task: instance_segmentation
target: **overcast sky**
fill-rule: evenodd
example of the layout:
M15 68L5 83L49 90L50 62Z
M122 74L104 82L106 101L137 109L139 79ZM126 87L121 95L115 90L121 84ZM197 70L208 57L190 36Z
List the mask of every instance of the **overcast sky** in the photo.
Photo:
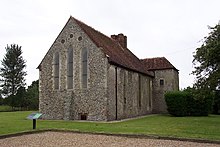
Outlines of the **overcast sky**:
M220 0L133 0L0 0L0 60L2 61L5 51L6 46L14 43L22 46L23 56L26 61L27 66L26 70L28 74L26 78L27 85L30 85L32 81L39 78L37 67L67 21L70 15L80 20L99 31L109 36L113 34L124 33L128 38L128 47L137 57L141 58L160 57L164 56L179 70L180 84L181 89L191 85L194 81L194 77L190 74L193 69L192 61L194 52L196 48L201 46L203 38L208 35L209 31L207 26L214 26L220 21Z

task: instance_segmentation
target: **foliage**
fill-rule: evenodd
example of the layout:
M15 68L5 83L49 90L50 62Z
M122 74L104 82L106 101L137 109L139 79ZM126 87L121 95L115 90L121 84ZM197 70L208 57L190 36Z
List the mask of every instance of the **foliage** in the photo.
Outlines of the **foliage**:
M216 114L220 112L220 96L219 92L220 88L220 24L219 24L214 27L209 27L210 31L209 35L205 38L204 42L201 47L196 49L196 53L195 53L193 62L195 66L195 70L192 72L195 76L196 74L197 79L196 83L194 85L200 92L200 97L204 96L204 95L212 97L214 97L213 112L214 113ZM210 96L210 89L212 94ZM215 90L214 95L213 94L213 90L214 92ZM205 100L204 103L206 103ZM209 102L210 101L206 102L209 103ZM203 99L206 100L208 99Z
M176 116L207 116L211 111L213 102L214 94L213 92L206 89L202 89L189 88L189 87L183 91L173 92L169 92L165 94L165 99L168 109L167 109L170 114Z
M0 68L0 76L4 79L0 79L3 84L1 84L2 89L2 93L6 96L10 96L10 95L14 96L19 88L19 87L24 86L25 86L25 81L24 76L26 76L26 71L24 71L24 69L26 66L25 61L22 56L22 53L21 46L19 46L15 44L11 44L10 46L7 45L6 49L6 53L2 61L1 62L3 67Z
M1 105L8 105L12 107L11 111L20 110L38 110L39 104L39 91L38 89L39 85L39 81L37 80L35 81L33 81L31 85L26 89L25 87L20 87L17 91L16 95L11 95L3 99L2 104L0 104Z
M29 85L26 93L26 97L28 101L28 104L29 110L38 110L39 106L39 80L35 81L33 81L31 85L30 86Z
M167 109L170 114L176 116L186 116L187 114L187 101L188 93L179 91L175 91L173 92L167 92L165 95L165 100L168 108Z
M0 105L3 105L4 101L4 100L1 96L0 98Z
M2 96L0 92L0 105L3 105L4 101L3 97Z
M220 114L220 90L216 90L215 93L214 99L213 112L215 114Z
M207 116L210 112L211 114L212 108L214 97L214 93L211 89L205 88L200 88L198 89L194 87L192 88L188 87L182 91L187 92L188 92L190 96L189 96L187 101L188 109L188 115L193 116Z
M195 85L197 87L203 88L206 87L210 88L214 90L217 88L218 90L220 87L220 24L219 24L214 27L210 27L211 32L210 32L208 37L205 37L205 40L201 47L196 49L196 53L195 53L193 62L195 66L195 71L192 72L193 74L197 76L197 81Z
M12 101L16 101L17 102L15 106L15 107L26 108L28 107L28 101L26 97L26 91L25 87L23 87L21 86L18 90L15 96L14 97L16 98L12 99Z
M220 140L220 116L213 115L206 117L171 117L167 115L150 115L152 116L147 116L143 118L135 119L126 121L118 122L105 122L107 123L99 122L87 122L52 120L37 120L37 130L51 129L66 130L85 132L105 133L110 134L141 134L148 135L169 137L190 138L205 139L216 140ZM27 111L23 111L21 112L1 112L0 115L0 131L0 135L28 131L32 131L32 121L25 119L28 115L33 112Z
M30 85L26 91L25 84L26 86L24 77L25 77L27 73L23 70L26 66L26 61L23 59L22 54L21 46L15 45L17 44L13 44L11 45L6 47L6 53L1 63L2 63L2 67L0 69L0 76L2 77L0 86L2 87L0 93L5 95L5 97L3 101L0 97L0 104L9 105L14 109L14 110L19 108L21 110L34 110L38 109L39 98L38 85L38 81L34 81L31 86Z
M12 107L7 105L0 105L0 112L8 112L12 111Z
M26 91L25 87L22 87L21 85L17 91L16 95L11 95L5 98L4 97L3 105L8 105L12 107L12 111L18 110L22 110L22 109L26 108L26 111L28 106L26 96Z
M38 79L37 81L33 81L31 85L26 89L25 87L20 87L17 92L15 96L12 97L15 97L11 99L11 106L14 107L19 107L21 111L22 110L38 110L39 100L39 89L38 91L39 84Z
M6 105L10 106L10 102L9 97L6 97L2 99L2 104L0 105Z

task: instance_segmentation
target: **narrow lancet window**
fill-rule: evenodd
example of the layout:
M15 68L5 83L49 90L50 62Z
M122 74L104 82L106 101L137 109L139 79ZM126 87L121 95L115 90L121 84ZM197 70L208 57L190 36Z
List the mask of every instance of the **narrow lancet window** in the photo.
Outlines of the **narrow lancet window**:
M88 52L87 48L83 48L82 51L82 57L81 55L82 59L82 88L87 88L87 78L88 72L87 74L88 66L87 60L88 56Z
M54 71L54 89L59 89L59 61L60 63L59 59L60 61L59 57L59 53L57 51L54 55L53 65Z
M67 89L73 89L73 49L71 46L68 50L67 57Z

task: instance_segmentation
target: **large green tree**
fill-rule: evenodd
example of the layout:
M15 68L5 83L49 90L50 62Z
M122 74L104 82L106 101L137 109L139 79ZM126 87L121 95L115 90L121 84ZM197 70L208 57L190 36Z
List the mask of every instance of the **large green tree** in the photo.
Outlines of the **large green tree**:
M194 62L195 69L193 72L194 75L196 75L197 79L195 86L199 88L208 88L213 90L220 89L220 24L219 24L214 27L210 27L210 32L208 36L204 38L204 41L201 47L197 48L195 53L193 57L194 57L193 64Z
M198 89L199 93L197 93L197 97L198 95L201 100L208 94L208 97L212 97L213 101L213 113L220 113L220 99L219 95L220 91L220 24L219 24L214 27L209 27L210 31L210 32L207 37L204 38L204 41L201 47L196 49L196 51L193 57L194 57L193 64L194 62L195 69L193 72L194 76L195 74L197 78L196 84L195 82L194 86L197 90Z
M12 106L15 107L21 108L21 111L23 107L24 108L28 107L28 103L26 97L26 88L22 86L17 90L17 92L15 96L14 96L12 100L13 104Z
M29 109L34 110L38 110L39 106L39 80L36 80L35 82L34 80L30 86L29 85L26 93L26 102L28 102L28 105Z
M24 70L26 66L26 62L23 58L22 55L22 51L21 46L19 46L15 44L11 44L9 47L8 44L6 48L6 53L2 61L1 60L2 66L1 68L0 66L1 85L0 85L2 88L2 93L6 96L14 96L19 88L23 86L25 86L25 81L24 77L25 77L27 73Z
M4 98L3 100L2 96L0 92L0 105L4 105L3 104Z

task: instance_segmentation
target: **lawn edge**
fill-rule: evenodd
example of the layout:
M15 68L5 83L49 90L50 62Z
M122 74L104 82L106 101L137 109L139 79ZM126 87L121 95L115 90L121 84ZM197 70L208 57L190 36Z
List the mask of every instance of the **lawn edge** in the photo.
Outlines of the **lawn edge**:
M85 132L72 130L56 129L44 129L40 130L34 130L21 132L9 134L4 135L0 135L0 139L4 139L7 138L20 136L25 135L35 134L39 133L50 132L56 132L73 133L85 134L98 135L114 136L121 137L133 138L146 139L153 139L166 140L183 141L191 142L202 143L220 144L220 140L211 140L205 139L187 138L174 137L166 136L168 137L162 136L153 135L137 134L118 134L112 133L94 132Z

